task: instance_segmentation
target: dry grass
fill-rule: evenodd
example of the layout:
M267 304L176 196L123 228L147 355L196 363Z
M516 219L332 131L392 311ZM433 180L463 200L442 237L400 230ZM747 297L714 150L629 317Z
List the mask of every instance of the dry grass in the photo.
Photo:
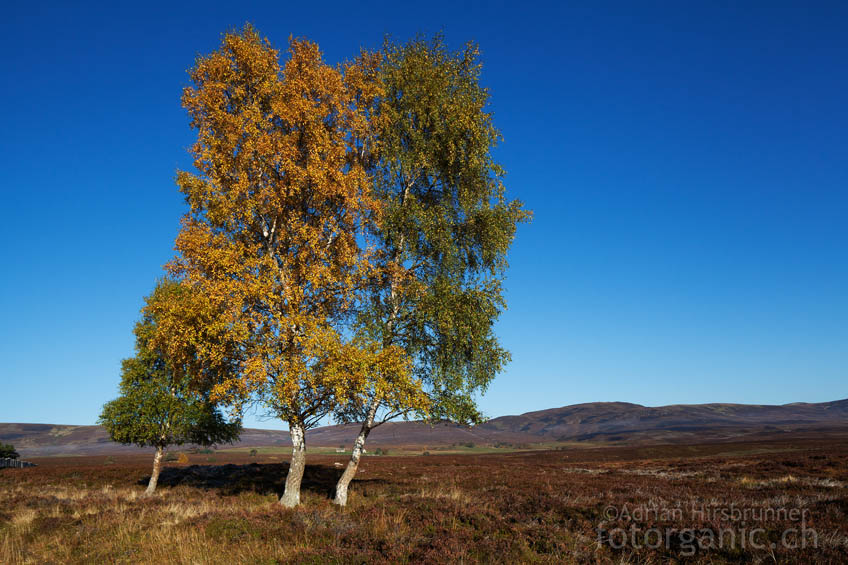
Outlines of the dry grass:
M115 464L103 465L103 458L45 459L37 468L0 471L0 563L144 563L507 562L649 563L848 562L848 441L821 443L688 447L684 458L678 448L614 448L492 455L366 458L363 473L353 485L348 508L340 509L329 503L330 490L340 471L333 456L313 457L306 476L302 507L287 511L277 505L287 465L269 458L217 457L217 465L170 465L164 472L155 496L142 497L149 464L146 458L118 457ZM637 516L635 509L730 507L757 509L780 508L804 511L818 533L817 548L711 548L687 556L675 542L657 547L616 547L605 537L617 527L658 528L663 531L684 528L719 530L733 523L718 517L707 517L688 511L668 517L658 513ZM779 515L756 519L770 541L795 523ZM629 509L629 516L609 516L606 508Z

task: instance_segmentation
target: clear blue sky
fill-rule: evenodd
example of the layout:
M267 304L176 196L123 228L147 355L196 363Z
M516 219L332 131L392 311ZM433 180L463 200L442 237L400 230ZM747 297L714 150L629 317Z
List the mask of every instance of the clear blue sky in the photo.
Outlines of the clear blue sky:
M120 360L133 352L131 329L142 301L168 260L184 204L172 181L177 167L191 167L185 149L194 137L178 98L196 54L215 50L222 32L250 21L280 48L291 34L317 40L331 63L352 56L360 46L378 47L386 32L399 39L442 30L453 47L471 38L481 45L495 120L506 138L496 154L507 170L508 191L535 211L535 222L519 229L507 282L509 307L497 330L515 360L480 401L485 413L495 416L582 402L622 400L650 405L710 402L780 403L848 398L848 4L837 2L668 2L585 2L579 4L350 3L133 3L8 5L3 10L0 156L3 217L0 227L4 274L0 280L0 421L91 424L116 390Z

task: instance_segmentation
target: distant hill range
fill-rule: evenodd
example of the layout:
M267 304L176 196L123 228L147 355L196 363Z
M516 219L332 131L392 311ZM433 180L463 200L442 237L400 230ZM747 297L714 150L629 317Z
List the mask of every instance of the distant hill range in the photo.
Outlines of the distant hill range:
M466 427L445 423L431 425L420 422L389 422L375 429L369 439L369 446L442 446L456 444L531 446L535 444L574 443L587 445L620 444L694 443L740 439L766 439L791 433L815 436L824 433L848 433L848 399L825 403L796 403L781 405L708 404L649 407L624 402L604 402L581 404L496 418L478 426ZM0 423L0 442L14 444L22 456L85 455L138 452L138 448L112 443L102 427L41 424ZM307 444L315 446L351 445L359 426L351 424L316 428L308 433ZM282 446L290 445L288 432L275 430L245 429L237 447Z

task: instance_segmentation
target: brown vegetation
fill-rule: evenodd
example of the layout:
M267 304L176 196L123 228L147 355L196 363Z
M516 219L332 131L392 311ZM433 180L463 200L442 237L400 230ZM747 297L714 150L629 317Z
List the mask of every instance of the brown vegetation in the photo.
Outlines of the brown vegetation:
M427 457L365 457L346 509L335 507L330 499L344 456L314 456L305 474L303 507L285 510L274 503L282 490L287 462L268 454L189 454L187 463L167 462L154 497L141 497L149 471L148 456L45 458L33 469L5 469L0 474L0 563L87 562L219 563L224 555L229 562L653 562L739 563L756 562L846 562L848 552L848 438L824 441L798 440L678 446L629 447L474 455L434 455ZM698 548L679 533L691 528L702 543L706 532L760 528L757 538L764 546ZM641 533L655 527L670 539L654 548L614 540L615 528ZM781 542L782 532L802 525L786 511L803 512L804 526L817 532L805 547L787 548ZM744 521L692 512L696 509L729 508L761 510ZM682 509L664 516L662 509Z

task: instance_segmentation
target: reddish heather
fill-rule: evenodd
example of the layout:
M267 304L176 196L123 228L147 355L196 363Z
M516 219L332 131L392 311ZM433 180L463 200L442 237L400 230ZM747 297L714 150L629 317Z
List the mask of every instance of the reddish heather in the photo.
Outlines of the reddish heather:
M281 491L287 465L283 458L242 454L190 454L188 463L168 462L154 498L140 498L151 463L146 456L43 458L37 468L0 470L0 563L80 562L172 562L177 563L276 562L646 562L739 563L758 562L848 563L848 438L796 439L781 441L568 450L484 455L444 455L366 458L344 510L331 505L329 497L344 456L311 456L304 486L304 505L291 511L274 504Z

